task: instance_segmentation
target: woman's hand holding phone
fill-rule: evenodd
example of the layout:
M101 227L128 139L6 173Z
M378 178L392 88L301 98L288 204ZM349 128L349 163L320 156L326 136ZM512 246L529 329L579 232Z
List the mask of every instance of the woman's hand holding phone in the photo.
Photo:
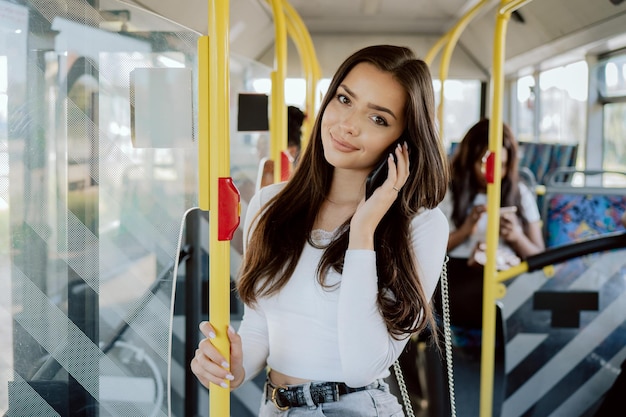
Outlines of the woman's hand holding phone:
M499 212L501 216L504 215L506 215L508 213L516 213L517 211L517 207L515 206L507 206L505 207L500 207Z
M500 235L504 240L510 244L515 242L519 239L524 236L524 232L521 224L518 218L516 213L517 211L517 207L502 207L500 210Z
M369 199L375 190L381 186L388 177L389 167L389 154L393 158L393 162L397 164L397 157L395 154L396 142L394 145L388 149L385 153L383 158L377 165L370 173L366 179L365 200Z
M398 197L400 191L407 181L410 172L408 146L405 141L402 145L396 141L391 152L386 152L386 156L381 163L372 172L366 181L369 186L368 198L364 198L359 205L351 220L349 249L373 249L373 234L380 221ZM380 178L383 174L378 171L385 173L384 180ZM380 167L387 165L387 170ZM377 187L373 186L377 183L381 184Z

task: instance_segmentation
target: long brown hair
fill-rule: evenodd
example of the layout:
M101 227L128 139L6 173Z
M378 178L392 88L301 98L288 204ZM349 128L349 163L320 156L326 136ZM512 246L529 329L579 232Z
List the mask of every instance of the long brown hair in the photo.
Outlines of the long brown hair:
M268 202L251 236L238 283L238 292L244 303L253 304L258 297L276 293L286 284L293 272L310 235L317 214L330 189L334 167L327 162L324 156L321 135L321 120L325 110L343 80L354 66L363 62L370 63L380 70L392 74L397 82L405 89L408 97L405 112L407 124L401 139L408 144L411 173L399 197L380 222L375 234L375 245L379 292L377 302L390 333L396 337L423 329L429 323L434 325L432 313L419 278L412 249L410 223L420 207L431 209L436 207L445 195L449 177L445 153L435 126L434 94L429 69L423 61L416 59L411 50L403 47L380 45L361 49L346 59L335 74L320 108L307 147L293 176L276 196ZM337 238L325 248L317 273L320 284L325 287L325 276L331 268L341 273L348 242L350 218L341 227Z
M455 151L451 161L451 189L453 205L453 211L451 217L454 223L458 227L463 224L473 203L475 196L482 190L478 179L475 175L474 164L482 158L488 148L489 132L489 119L483 118L469 129ZM501 207L508 206L516 206L518 215L525 229L528 224L521 203L521 195L519 190L518 159L518 145L511 129L507 124L503 122L503 130L502 145L508 154L506 175L501 179Z

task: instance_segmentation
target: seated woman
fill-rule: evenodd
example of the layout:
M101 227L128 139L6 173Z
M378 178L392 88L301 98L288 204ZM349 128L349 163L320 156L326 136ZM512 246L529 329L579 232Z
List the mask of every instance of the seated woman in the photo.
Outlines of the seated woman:
M486 241L487 215L500 215L500 234L497 264L500 269L504 269L529 256L544 250L539 213L534 195L518 177L518 145L509 127L503 126L503 148L501 154L501 198L499 211L487 214L485 163L488 155L489 119L483 119L471 128L457 147L451 159L451 182L447 195L439 206L448 219L450 228L448 247L448 266L450 321L453 333L455 382L463 390L456 390L457 415L479 415L480 359L482 330L483 292L483 267L485 260L484 246ZM501 311L496 306L496 334L493 407L493 416L500 415L504 398L504 326Z
M461 327L480 328L482 324L483 259L487 224L485 163L488 155L489 119L483 119L470 128L456 149L451 159L451 184L448 192L440 207L449 220L450 232L448 245L450 286L450 309L452 322ZM503 130L503 148L501 154L501 209L494 215L500 215L500 240L498 250L498 264L500 269L504 269L529 256L543 251L545 247L542 232L539 212L534 194L518 178L518 145L510 128L504 123Z

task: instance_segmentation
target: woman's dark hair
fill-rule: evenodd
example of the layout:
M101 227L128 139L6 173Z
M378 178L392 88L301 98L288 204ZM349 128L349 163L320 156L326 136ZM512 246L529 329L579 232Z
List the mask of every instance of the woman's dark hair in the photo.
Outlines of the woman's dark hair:
M475 174L475 163L483 158L488 149L489 133L489 119L484 118L469 129L458 146L451 160L451 189L453 205L452 220L457 228L463 224L477 194L485 191ZM509 126L503 122L503 129L502 144L508 155L506 175L501 182L501 207L510 206L515 206L525 229L529 223L524 215L519 188L518 161L518 144Z
M406 90L407 100L405 111L406 126L401 140L408 143L411 173L399 197L380 222L375 234L375 245L379 292L377 302L390 333L396 337L423 329L428 324L434 325L432 313L418 275L418 270L411 246L411 220L421 207L431 209L436 207L445 195L449 178L446 155L436 129L434 99L431 76L427 64L415 57L410 49L396 46L380 45L361 49L346 59L337 70L322 103L311 133L311 138L292 177L278 195L269 201L250 237L238 285L240 297L246 303L254 303L257 297L276 293L286 284L294 270L312 230L316 216L330 188L334 167L327 162L324 156L321 135L321 120L325 110L344 78L358 63L368 63L389 74ZM325 288L325 276L331 268L341 273L348 242L350 218L340 228L338 237L325 248L318 270L318 279Z
M301 130L305 115L298 107L294 106L288 106L288 118L287 116L288 124L287 128L288 138L288 146L297 146L298 150L300 150L301 144Z

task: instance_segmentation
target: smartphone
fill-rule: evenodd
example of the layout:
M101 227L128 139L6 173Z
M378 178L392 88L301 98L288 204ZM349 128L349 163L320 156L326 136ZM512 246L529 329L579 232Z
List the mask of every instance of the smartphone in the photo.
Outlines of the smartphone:
M366 200L370 197L376 188L380 187L387 178L388 168L388 157L390 153L393 156L394 162L397 163L397 158L395 152L395 150L399 143L399 141L395 141L384 153L382 159L371 172L368 176L366 180Z
M499 213L500 211L500 215L507 213L513 213L517 212L517 207L515 206L510 206L506 207L501 207Z

